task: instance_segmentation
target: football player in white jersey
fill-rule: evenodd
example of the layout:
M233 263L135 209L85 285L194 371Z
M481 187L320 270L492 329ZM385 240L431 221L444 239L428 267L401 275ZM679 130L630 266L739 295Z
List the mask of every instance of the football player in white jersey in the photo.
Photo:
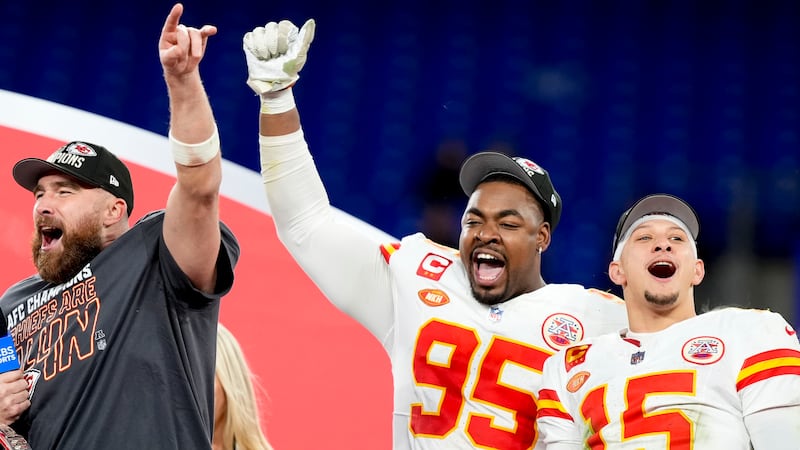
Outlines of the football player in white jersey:
M547 249L561 213L561 201L545 170L525 158L514 158L488 151L469 158L461 169L460 182L469 199L462 221L459 251L434 243L417 233L397 243L386 242L336 219L305 141L291 90L313 37L314 21L308 21L300 30L287 21L260 26L243 37L249 72L248 85L261 95L260 143L263 179L278 234L287 249L333 304L362 324L380 341L391 359L394 384L394 449L530 449L536 445L536 400L544 360L557 350L589 336L616 330L627 325L624 304L613 295L570 284L546 284L540 273L541 255Z
M693 290L705 278L704 262L698 258L696 242L700 224L693 209L680 198L664 194L645 196L621 216L614 241L613 260L608 267L611 280L622 287L629 318L629 329L590 339L562 351L546 361L539 404L538 426L547 450L587 449L708 450L797 450L800 446L800 345L795 331L780 314L768 311L727 307L696 315Z

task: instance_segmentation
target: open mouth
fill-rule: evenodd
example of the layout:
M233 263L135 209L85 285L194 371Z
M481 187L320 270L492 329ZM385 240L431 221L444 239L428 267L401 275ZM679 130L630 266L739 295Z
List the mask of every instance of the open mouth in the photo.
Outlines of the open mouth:
M41 248L44 250L51 248L59 241L63 234L63 232L60 228L49 226L42 226L40 229L40 234L42 238L42 243Z
M478 251L473 255L473 268L475 275L477 281L482 284L492 283L498 279L504 271L505 265L506 265L504 261L493 255Z
M664 279L669 278L675 274L676 268L674 264L670 262L666 261L658 261L648 266L648 271L655 277Z

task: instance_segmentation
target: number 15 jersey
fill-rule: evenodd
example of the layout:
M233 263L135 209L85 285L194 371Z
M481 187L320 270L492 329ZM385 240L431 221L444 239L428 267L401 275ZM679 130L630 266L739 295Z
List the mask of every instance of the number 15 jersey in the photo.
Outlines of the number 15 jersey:
M557 448L674 450L749 450L751 440L756 448L797 449L798 442L781 442L781 437L748 428L748 421L763 412L782 411L776 418L771 416L769 429L797 430L800 425L800 347L795 332L779 314L767 311L727 308L709 312L675 324L657 333L630 335L613 334L587 340L552 357L545 366L538 422L543 441Z

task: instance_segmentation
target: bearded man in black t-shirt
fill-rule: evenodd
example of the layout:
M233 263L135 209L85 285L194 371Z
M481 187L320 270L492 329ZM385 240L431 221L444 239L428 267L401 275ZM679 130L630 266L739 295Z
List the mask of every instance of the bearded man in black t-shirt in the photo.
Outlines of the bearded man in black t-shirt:
M104 146L77 140L58 148L48 159L26 158L14 165L13 175L18 184L34 193L34 222L33 257L38 273L8 288L0 301L22 368L0 375L0 424L8 423L36 449L210 449L213 424L213 397L216 332L220 298L230 290L239 249L233 234L219 221L219 194L222 168L216 124L198 70L209 37L216 33L216 27L191 28L178 24L184 8L177 3L166 19L159 42L159 51L170 102L170 143L178 177L162 211L151 212L130 227L128 222L134 205L133 185L126 165Z

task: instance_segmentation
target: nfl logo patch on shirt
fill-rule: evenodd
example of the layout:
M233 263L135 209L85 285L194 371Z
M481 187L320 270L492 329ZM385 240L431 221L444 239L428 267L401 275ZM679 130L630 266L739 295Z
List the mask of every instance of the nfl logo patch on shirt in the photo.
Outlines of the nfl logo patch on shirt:
M633 353L631 356L630 364L633 365L640 364L643 360L645 355L645 351L638 351L640 352Z

